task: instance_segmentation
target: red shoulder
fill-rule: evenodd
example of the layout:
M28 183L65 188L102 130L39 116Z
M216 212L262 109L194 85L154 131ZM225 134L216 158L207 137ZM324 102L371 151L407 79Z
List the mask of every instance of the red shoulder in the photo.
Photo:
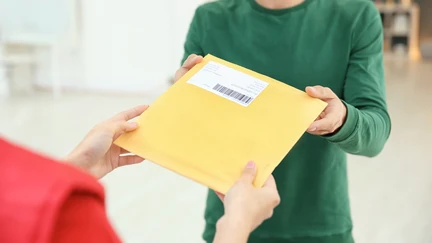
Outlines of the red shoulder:
M82 192L87 194L104 204L104 193L103 188L95 178L76 168L30 151L8 142L0 138L0 242L35 242L35 238L42 239L50 236L53 225L61 207L70 195L76 192Z

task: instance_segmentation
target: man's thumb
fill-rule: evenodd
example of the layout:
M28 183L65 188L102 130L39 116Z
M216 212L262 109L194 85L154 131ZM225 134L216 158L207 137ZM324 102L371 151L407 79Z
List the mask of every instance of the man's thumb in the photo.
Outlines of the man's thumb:
M254 180L256 175L256 166L255 162L251 161L249 162L248 162L243 171L240 180L246 183L253 183Z
M337 97L332 90L327 87L317 86L312 87L308 86L310 87L306 87L306 92L309 96L323 100L336 98Z

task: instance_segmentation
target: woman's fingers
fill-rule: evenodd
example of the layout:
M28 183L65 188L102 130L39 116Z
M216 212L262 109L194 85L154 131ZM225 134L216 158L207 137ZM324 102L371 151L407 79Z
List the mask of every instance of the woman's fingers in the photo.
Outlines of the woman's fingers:
M117 139L120 135L126 132L130 132L135 130L139 127L138 123L134 122L120 121L116 121L118 122L114 122L108 123L106 124L108 132L109 130L111 134L112 137L113 135L113 140Z
M131 155L133 156L120 156L119 161L119 166L123 166L128 165L140 163L145 159L135 155Z
M111 119L109 120L115 121L119 121L119 120L123 121L127 121L139 116L145 111L147 110L149 106L147 105L141 105L124 111L118 114Z
M215 193L223 203L225 196L225 195L221 193L215 191Z
M129 132L133 131L138 128L138 123L134 122L127 122L130 120L139 116L148 109L149 105L140 105L122 112L103 123L101 125L106 127L106 129L113 133L113 139L115 139L123 133L125 132Z
M269 177L264 184L263 188L264 187L268 187L273 189L277 189L276 183L274 178L273 175L270 175Z
M126 150L122 148L120 148L120 154L123 155L135 155Z

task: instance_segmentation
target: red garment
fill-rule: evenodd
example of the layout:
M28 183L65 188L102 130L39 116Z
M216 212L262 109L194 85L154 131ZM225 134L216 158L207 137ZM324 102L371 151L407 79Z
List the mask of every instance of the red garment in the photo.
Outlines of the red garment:
M109 223L105 211L103 188L96 179L74 167L60 163L18 147L0 139L0 243L110 243L116 243L120 242Z

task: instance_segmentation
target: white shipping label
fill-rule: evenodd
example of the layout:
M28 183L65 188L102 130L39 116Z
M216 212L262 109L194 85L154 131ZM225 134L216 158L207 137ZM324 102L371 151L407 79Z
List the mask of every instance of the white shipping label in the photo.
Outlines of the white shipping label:
M268 86L268 83L224 65L210 60L206 65L187 81L187 83L197 86L246 107L250 105L256 97L258 97L263 90Z

